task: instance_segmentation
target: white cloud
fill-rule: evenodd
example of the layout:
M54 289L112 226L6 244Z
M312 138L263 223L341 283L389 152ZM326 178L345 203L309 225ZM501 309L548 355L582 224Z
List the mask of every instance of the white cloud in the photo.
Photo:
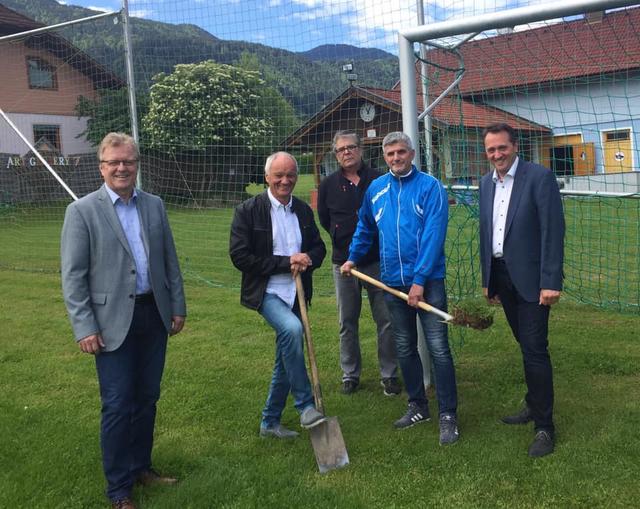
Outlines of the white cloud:
M113 9L105 7L97 6L87 6L86 8L94 11L103 12L112 12L113 10Z
M152 10L148 9L136 9L138 10L133 10L129 11L129 15L132 17L144 18L148 18L152 16L153 12Z

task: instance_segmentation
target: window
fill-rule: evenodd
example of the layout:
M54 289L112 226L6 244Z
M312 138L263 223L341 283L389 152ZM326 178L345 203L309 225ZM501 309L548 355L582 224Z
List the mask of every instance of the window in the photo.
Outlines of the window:
M54 66L52 66L42 59L35 57L27 57L27 64L29 87L33 89L57 89L57 83L56 70Z
M620 141L625 141L630 139L630 130L621 130L619 131L613 131L605 133L605 138L607 142Z
M60 127L56 125L33 125L34 144L37 144L42 141L46 141L50 146L54 148L59 152L61 152L60 134Z

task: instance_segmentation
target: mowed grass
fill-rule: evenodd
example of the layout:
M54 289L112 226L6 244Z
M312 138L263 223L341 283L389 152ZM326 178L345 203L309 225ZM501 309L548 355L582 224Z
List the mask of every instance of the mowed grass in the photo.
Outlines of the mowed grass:
M637 425L640 420L640 366L639 317L577 304L570 298L553 308L550 328L551 353L555 368L557 448L552 456L533 461L525 453L532 436L531 426L507 427L498 418L519 408L524 392L521 357L500 310L493 328L483 332L451 328L451 338L457 365L461 441L450 447L439 447L436 421L398 433L391 425L406 409L406 393L398 398L383 397L378 378L374 327L366 303L361 322L363 369L361 390L349 397L340 394L339 344L329 258L315 275L316 292L310 315L327 411L338 416L352 463L346 469L319 475L307 433L290 443L259 439L257 432L273 361L274 335L258 314L239 306L239 275L228 260L228 230L233 210L201 211L171 208L170 215L186 282L189 315L184 332L170 340L157 424L154 462L160 470L176 474L182 481L177 487L136 490L134 499L146 508L415 507L634 507L640 495L637 479L640 454ZM63 208L40 210L13 210L0 221L0 283L3 326L0 331L0 507L105 507L99 445L99 398L93 358L80 353L74 344L60 292L58 243ZM577 203L567 213L567 224L588 226L588 232L569 234L583 243L579 252L589 260L614 247L630 265L624 277L637 281L637 252L626 248L638 226L629 222L636 210L616 208L615 222L593 227L600 205ZM478 289L476 227L472 208L456 206L452 207L449 237L449 293L453 296ZM601 237L614 230L623 231L625 249ZM290 403L283 418L285 424L297 429L298 417ZM602 274L608 284L628 293L636 287ZM575 286L577 270L568 265L567 286Z
M640 314L640 265L638 261L638 247L640 243L640 199L564 197L566 229L565 244L565 294L573 300L618 311ZM239 279L228 257L229 229L234 209L196 209L168 205L169 213L185 278L216 288L237 286ZM0 267L20 270L54 272L59 271L59 240L64 212L64 203L54 207L29 208L25 207L0 209ZM480 293L478 242L478 213L477 204L451 205L446 249L447 259L447 283L450 300L454 301ZM294 193L308 202L314 185L313 175L301 175ZM330 295L333 291L330 272L323 270L317 274L320 291ZM262 192L263 186L251 185L246 190L252 194ZM323 230L324 241L330 246L328 237Z
M394 430L391 423L405 411L406 397L383 397L376 368L374 329L367 309L362 320L363 375L361 389L351 397L339 393L340 376L335 304L331 295L315 298L310 314L327 411L338 416L352 463L347 468L324 475L318 474L308 435L289 443L259 439L257 432L273 359L273 333L257 314L240 307L238 290L190 283L186 288L190 312L184 333L171 339L158 414L154 460L157 468L180 476L179 487L136 490L135 499L146 508L415 507L632 507L640 496L637 475L640 458L636 427L640 419L640 345L636 337L640 319L567 303L555 307L551 322L551 352L555 367L557 448L553 455L536 461L525 453L532 436L531 426L507 427L499 422L499 417L518 408L523 395L521 359L500 312L495 325L485 332L465 331L463 346L453 333L457 367L461 440L451 447L439 447L436 421L403 431ZM3 326L0 336L0 430L0 507L104 507L98 428L100 408L93 359L80 353L72 341L56 274L0 270L3 293ZM297 429L298 417L290 404L283 417L285 424Z

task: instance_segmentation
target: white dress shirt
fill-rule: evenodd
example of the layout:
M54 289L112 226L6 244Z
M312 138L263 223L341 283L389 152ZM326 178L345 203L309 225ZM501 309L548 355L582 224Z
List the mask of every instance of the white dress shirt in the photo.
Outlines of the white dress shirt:
M519 158L520 157L516 157L511 167L503 179L500 179L496 170L494 168L492 180L495 184L495 190L493 206L492 227L493 225L492 246L492 256L496 258L503 258L504 240L507 214Z
M268 188L267 192L271 205L270 213L272 225L273 255L280 256L290 256L300 252L301 248L302 237L297 216L292 210L292 199L290 199L288 204L284 205L277 200ZM296 289L295 282L290 272L286 273L272 275L269 279L267 286L266 293L277 295L279 297L292 308L296 297Z

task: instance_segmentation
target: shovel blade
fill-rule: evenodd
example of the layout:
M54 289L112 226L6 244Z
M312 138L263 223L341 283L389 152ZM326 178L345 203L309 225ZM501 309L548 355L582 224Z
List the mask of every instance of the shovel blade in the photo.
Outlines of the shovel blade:
M320 473L325 473L331 470L346 466L349 462L348 454L337 417L328 417L325 421L310 429L310 433L311 441Z

